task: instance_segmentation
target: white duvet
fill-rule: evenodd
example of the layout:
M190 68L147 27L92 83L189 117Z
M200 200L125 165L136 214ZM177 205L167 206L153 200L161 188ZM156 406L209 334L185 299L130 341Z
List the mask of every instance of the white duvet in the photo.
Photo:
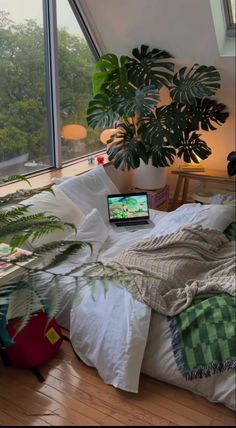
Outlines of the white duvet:
M85 363L97 369L104 382L126 391L137 393L139 386L139 379L141 371L155 378L187 389L201 395L214 402L220 402L232 409L236 409L235 398L235 391L236 379L235 372L231 370L210 377L192 381L187 381L183 378L176 365L172 349L170 332L166 317L152 311L148 306L133 299L127 290L114 281L108 283L108 290L105 294L102 281L96 281L95 294L91 294L91 288L88 284L82 289L74 300L71 309L71 297L75 288L69 280L60 284L64 294L64 307L58 319L59 323L70 330L70 337L74 350ZM229 223L233 213L228 210L223 220L219 215L215 215L217 210L215 206L202 206L198 204L187 204L174 212L166 213L151 210L151 218L157 226L150 231L149 229L132 232L125 231L117 233L105 224L96 209L87 216L77 236L77 240L87 240L93 243L95 252L91 255L85 251L80 261L104 260L117 254L131 244L147 236L156 236L173 232L182 226L193 222L222 230L226 227L224 221ZM60 269L64 272L79 261L72 257ZM50 290L47 296L50 303Z

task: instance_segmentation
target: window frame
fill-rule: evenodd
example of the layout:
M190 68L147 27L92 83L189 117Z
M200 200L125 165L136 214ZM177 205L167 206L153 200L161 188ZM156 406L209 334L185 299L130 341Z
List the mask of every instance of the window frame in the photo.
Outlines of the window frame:
M226 24L226 33L228 37L235 37L236 33L236 22L235 24L233 20L232 5L231 0L223 0L223 5L225 18Z
M60 106L59 74L58 69L57 48L58 44L57 37L57 0L43 0L44 35L45 53L46 83L46 87L48 114L48 130L50 143L51 168L61 168L72 161L81 160L89 156L97 153L104 152L104 148L67 161L62 161L61 138L60 133L61 129ZM79 0L67 0L81 29L95 59L97 61L103 52L96 39L95 32L91 28Z

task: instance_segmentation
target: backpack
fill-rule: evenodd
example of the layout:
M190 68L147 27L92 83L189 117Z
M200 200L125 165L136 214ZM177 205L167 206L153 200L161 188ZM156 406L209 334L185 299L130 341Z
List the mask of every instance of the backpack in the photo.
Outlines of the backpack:
M40 311L32 316L25 327L16 334L20 321L22 320L18 319L11 320L6 326L7 334L13 339L12 344L4 346L4 342L3 338L1 339L4 349L4 351L9 361L9 364L17 368L24 369L28 368L32 369L44 364L50 360L58 351L63 341L63 335L54 317L49 322L48 314L44 311Z

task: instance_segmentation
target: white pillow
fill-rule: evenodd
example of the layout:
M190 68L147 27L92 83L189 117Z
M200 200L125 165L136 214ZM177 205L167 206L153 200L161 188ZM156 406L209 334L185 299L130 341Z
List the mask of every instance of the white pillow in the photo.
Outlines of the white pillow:
M52 187L54 194L48 191L44 191L28 199L21 202L21 204L26 205L31 205L28 209L27 214L35 214L41 212L45 213L47 215L54 215L60 218L64 222L73 223L77 228L81 224L85 216L77 205L72 202L66 195L66 194L59 189L54 186ZM63 240L71 233L72 229L70 227L66 227L62 230L57 230L48 234L44 235L40 238L34 242L30 241L29 249L36 248L49 242ZM73 234L75 238L75 233L73 233Z
M67 237L67 240L85 241L90 243L92 246L92 253L90 258L86 259L86 262L93 261L97 260L98 253L103 244L107 238L109 230L101 216L95 207L84 219L77 231L76 239L73 233Z
M109 194L116 194L120 193L115 185L106 173L103 166L99 166L81 175L65 179L65 180L56 186L65 193L74 203L78 205L86 216L93 208L97 208L104 221L108 224L108 213L106 196Z
M231 206L219 205L213 204L215 205L207 205L205 210L202 210L192 223L201 225L206 228L216 229L222 232L235 220L235 207Z
M190 204L185 204L173 211L166 214L156 225L150 232L149 236L158 236L173 233L180 229L180 228L190 224L200 225L205 228L215 229L219 230L223 232L227 227L234 219L234 208L229 206L221 205L204 205L197 203Z

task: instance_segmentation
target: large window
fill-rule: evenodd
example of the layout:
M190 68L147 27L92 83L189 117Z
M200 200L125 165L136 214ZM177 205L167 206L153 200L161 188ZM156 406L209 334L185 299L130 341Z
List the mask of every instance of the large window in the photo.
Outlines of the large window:
M87 128L86 121L86 112L88 101L92 94L91 78L95 65L95 58L82 32L78 21L75 17L68 0L0 0L0 158L0 175L25 174L50 167L60 166L63 162L103 149L96 132Z
M231 36L235 37L236 19L236 9L235 11L236 4L235 0L224 0L224 7L225 15L227 30L227 36Z
M89 100L92 96L91 76L95 69L95 59L81 30L79 25L67 0L59 0L57 4L57 21L58 29L57 33L58 47L58 63L59 83L60 105L62 161L67 161L79 156L87 155L88 153L97 151L103 147L100 142L98 132L88 128L86 122L86 111Z

